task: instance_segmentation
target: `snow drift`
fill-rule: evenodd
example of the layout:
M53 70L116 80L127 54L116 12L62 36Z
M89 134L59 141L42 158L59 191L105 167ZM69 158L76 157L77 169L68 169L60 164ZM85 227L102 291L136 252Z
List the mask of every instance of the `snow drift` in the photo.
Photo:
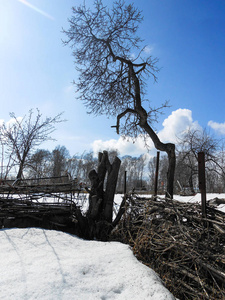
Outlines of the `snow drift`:
M9 300L12 299L69 299L90 300L97 299L102 300L111 299L132 300L153 299L157 300L174 299L173 295L164 287L160 279L155 272L138 261L134 256L129 246L116 242L108 242L86 241L69 234L57 231L46 230L35 228L28 228L24 229L14 229L0 230L0 265L2 273L0 279L0 298Z

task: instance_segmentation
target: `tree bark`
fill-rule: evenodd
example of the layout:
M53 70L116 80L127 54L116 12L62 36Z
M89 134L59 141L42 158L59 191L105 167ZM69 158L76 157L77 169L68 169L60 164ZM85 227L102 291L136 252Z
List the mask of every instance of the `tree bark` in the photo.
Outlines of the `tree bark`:
M119 158L117 156L111 166L113 166L108 174L105 195L105 199L104 205L105 203L104 210L104 216L107 222L112 222L113 214L113 208L114 194L115 196L117 182L119 170L121 162Z
M169 198L173 199L173 187L175 170L176 160L175 149L175 145L171 143L162 143L159 138L158 136L148 123L148 115L145 109L143 108L141 99L140 84L139 80L135 71L134 68L133 63L129 65L131 75L134 83L135 97L135 110L139 116L140 120L139 124L141 128L143 128L150 137L152 140L157 150L163 151L167 153L168 157L168 161L167 182L167 187L165 196Z
M146 111L143 107L141 98L140 83L137 74L134 69L134 65L131 61L125 60L122 58L116 57L114 58L126 63L129 67L129 72L131 77L133 81L134 95L132 95L134 102L134 109L128 108L123 112L117 116L117 126L116 124L117 133L119 134L120 119L126 115L127 113L131 113L135 114L139 117L139 121L138 125L147 133L152 140L154 144L156 149L162 151L166 152L168 156L168 162L167 183L167 187L165 195L167 197L173 199L173 188L175 169L176 162L175 147L174 143L162 143L159 138L155 132L151 127L148 122L148 115Z
M118 174L121 162L119 158L116 156L112 164L111 164L108 157L108 152L104 151L103 153L99 153L99 163L97 171L91 170L89 174L89 178L91 182L91 190L88 190L89 194L89 206L88 210L87 215L89 230L89 234L90 238L96 238L100 240L107 240L108 235L113 227L112 223L113 219L113 205L114 197L116 190L117 178L118 180ZM106 186L105 191L102 187Z
M167 181L167 187L165 196L172 199L173 197L173 188L175 169L176 162L175 145L172 143L162 143L155 132L153 130L146 121L140 124L140 125L148 134L152 140L157 150L163 151L167 153L168 157L168 162ZM144 118L140 113L140 118L144 120Z

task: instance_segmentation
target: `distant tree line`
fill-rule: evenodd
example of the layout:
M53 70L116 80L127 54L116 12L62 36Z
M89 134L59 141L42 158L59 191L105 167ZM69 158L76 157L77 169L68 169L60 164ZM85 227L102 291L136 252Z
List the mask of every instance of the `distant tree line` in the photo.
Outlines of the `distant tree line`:
M225 151L223 142L216 139L204 130L192 130L190 129L178 140L176 157L177 165L175 175L175 183L174 187L176 194L186 190L192 193L198 192L198 152L205 151L206 171L206 180L207 192L218 193L225 192ZM69 155L69 151L63 146L57 146L52 152L40 149L35 152L31 157L27 170L28 177L61 176L67 174L73 178L77 178L78 182L88 185L89 183L88 175L91 170L97 168L98 161L93 152L85 152L82 154ZM124 174L126 170L127 192L134 190L154 192L156 161L156 156L149 159L146 153L137 157L128 155L120 157L121 163L117 185L117 192L123 192L124 186ZM168 160L166 155L161 155L159 162L158 187L158 191L161 195L165 193L168 167ZM120 154L114 150L109 151L109 159L112 161L115 156Z
M90 184L88 175L91 170L97 169L98 159L93 152L86 152L71 156L67 148L59 145L52 151L38 148L42 142L51 139L50 135L55 129L54 125L59 122L62 122L60 114L55 117L42 119L41 113L37 110L36 116L31 110L23 119L16 118L14 114L11 114L13 122L9 125L3 123L0 127L0 142L1 168L0 179L3 180L13 176L13 179L55 177L59 177L65 175L72 179L77 178L78 182L88 186ZM178 140L176 146L176 159L177 163L176 168L174 186L175 193L179 193L183 192L187 189L192 193L198 192L198 152L205 151L206 171L206 182L207 192L214 192L218 193L225 192L225 157L224 144L223 140L218 140L205 130L195 129L188 129ZM117 184L117 192L124 192L124 175L126 170L126 184L128 192L133 190L154 192L156 161L156 157L150 158L145 154L138 157L133 157L129 155L121 157L121 164ZM167 182L168 160L166 156L161 154L159 163L158 182L158 194L164 194L167 186ZM109 160L113 161L114 157L119 155L118 151L106 149L109 155Z
M211 192L220 193L225 192L225 153L223 143L210 136L206 131L194 130L188 130L179 141L177 145L177 152L176 154L177 164L175 176L175 192L180 193L188 189L189 192L194 193L198 191L198 159L197 161L198 152L204 151L206 160L206 180L207 192ZM69 152L66 147L58 145L53 151L41 149L36 150L31 156L24 171L25 176L29 178L37 178L68 175L72 179L76 179L85 186L90 184L88 176L90 171L97 168L98 160L91 151L70 156ZM120 157L121 163L117 186L117 192L124 192L124 175L126 170L126 183L128 192L133 190L154 192L156 161L156 157L150 158L145 154L138 157L128 155ZM159 162L158 185L158 190L159 194L164 194L166 186L168 163L167 157L162 155ZM115 156L120 154L114 150L109 151L109 159L112 161Z
M1 179L8 178L12 172L16 172L16 178L19 182L24 176L24 171L32 167L33 153L42 143L54 139L50 136L55 130L55 125L66 120L61 120L62 112L54 117L45 117L44 119L38 108L35 113L32 109L23 117L16 117L15 113L10 113L11 118L9 122L0 124L0 147L1 169ZM42 159L46 159L48 152L44 150L37 154L36 161Z

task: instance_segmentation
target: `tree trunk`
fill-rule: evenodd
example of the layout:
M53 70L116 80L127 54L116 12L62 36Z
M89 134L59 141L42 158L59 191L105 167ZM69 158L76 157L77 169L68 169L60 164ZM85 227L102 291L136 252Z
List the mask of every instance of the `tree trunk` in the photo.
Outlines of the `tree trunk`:
M167 153L168 157L168 162L167 181L167 186L165 196L169 198L173 199L173 190L174 178L176 161L175 146L173 143L162 143L159 139L157 135L153 130L148 124L147 121L142 124L140 124L141 127L145 129L145 130L149 135L153 142L157 150L163 151Z
M17 174L17 178L18 182L16 183L19 183L22 177L23 173L24 166L25 162L25 159L22 159L21 163L20 161L19 169Z
M167 180L167 184L166 197L172 199L173 199L173 195L174 179L176 162L175 145L171 143L165 144L166 146L166 150L168 157L168 165Z
M188 182L189 182L189 186L192 194L195 194L193 182L193 173L191 172Z
M28 154L29 148L28 150L24 150L22 154L22 156L20 162L19 169L17 174L17 178L18 182L19 184L19 182L22 177L25 164L26 159ZM19 158L20 158L19 154L18 157Z
M108 152L104 151L103 153L99 153L99 163L97 173L95 170L91 170L89 174L89 178L91 182L91 190L86 189L89 193L89 206L86 217L87 221L86 223L88 227L89 237L90 239L95 238L99 240L107 240L108 235L113 228L112 222L113 220L113 205L114 197L116 190L117 179L121 161L116 156L112 164L109 161L108 156ZM104 186L106 187L104 191ZM85 228L85 232L87 231Z
M20 180L22 176L23 167L24 166L20 164L18 173L17 174L17 179Z
M112 214L113 210L113 206L114 196L115 195L117 182L119 170L121 162L119 158L117 157L115 157L113 164L112 162L112 167L108 175L106 186L105 197L104 218L105 216L106 221L111 223L112 221L113 216Z
M171 143L162 143L157 135L148 123L148 115L145 109L143 108L141 99L141 95L140 84L137 74L134 70L134 65L130 61L129 65L130 73L132 77L134 86L135 96L135 101L134 110L132 110L132 112L138 114L140 119L140 120L139 124L142 129L144 129L149 136L152 140L157 150L163 151L167 153L168 157L168 162L167 183L167 187L165 196L169 198L173 199L173 187L175 170L176 160L175 149L175 145ZM118 128L118 123L117 126Z

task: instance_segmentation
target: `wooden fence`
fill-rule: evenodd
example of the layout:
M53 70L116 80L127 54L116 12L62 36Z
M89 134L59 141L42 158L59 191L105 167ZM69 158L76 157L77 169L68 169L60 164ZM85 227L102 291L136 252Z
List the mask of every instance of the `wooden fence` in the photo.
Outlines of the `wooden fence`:
M69 179L66 175L61 177L57 177L19 180L9 180L1 181L0 188L0 228L9 228L16 227L20 228L31 227L39 227L49 229L56 229L72 233L77 233L75 211L83 204L78 201L79 195L82 191L77 181Z

